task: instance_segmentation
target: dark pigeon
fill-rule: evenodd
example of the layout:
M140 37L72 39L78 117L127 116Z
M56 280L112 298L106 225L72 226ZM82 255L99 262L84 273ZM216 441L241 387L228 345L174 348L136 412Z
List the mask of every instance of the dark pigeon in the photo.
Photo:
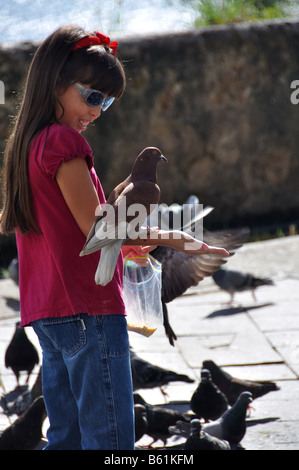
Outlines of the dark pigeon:
M173 371L162 368L158 366L152 364L139 357L134 351L130 350L131 369L132 371L133 388L134 390L155 388L159 386L163 394L163 392L161 388L171 382L176 382L178 381L188 383L193 383L194 380L183 374L179 374Z
M169 431L169 427L175 425L178 421L189 422L191 418L187 415L178 411L174 408L156 405L152 405L148 403L138 394L134 393L134 403L142 404L144 408L146 413L147 427L146 434L154 439L147 447L151 447L157 440L162 440L165 446L168 439L171 435Z
M21 371L27 371L27 378L26 383L28 383L31 373L35 366L39 364L39 358L38 353L35 347L28 338L24 329L19 326L20 322L17 322L14 334L6 350L5 355L5 364L6 368L11 368L15 374L17 381L18 386L19 384L19 376Z
M262 396L270 392L279 390L279 388L274 381L255 381L239 379L234 377L220 367L211 360L204 360L203 363L203 368L209 370L211 374L213 381L217 386L226 396L230 405L234 404L242 392L249 391L252 395L253 400Z
M0 436L0 450L34 450L39 444L42 437L42 429L43 423L47 415L43 398L41 395L32 403L28 409L7 428L4 430Z
M190 403L190 408L195 414L198 418L203 418L207 422L211 420L216 420L227 410L228 406L228 401L226 397L212 381L211 375L209 370L203 369L201 372L201 380L198 386L194 392L191 398Z
M108 213L100 214L97 218L88 236L85 244L80 255L86 255L101 249L101 255L98 267L95 276L95 283L105 285L112 279L117 261L121 248L125 241L130 235L128 224L136 217L136 214L132 215L128 215L128 208L136 203L143 205L146 211L143 223L150 212L159 201L160 197L160 189L157 183L157 164L162 161L167 161L159 149L152 147L148 147L141 152L135 161L130 175L112 191L107 200L107 204L113 209L110 213L110 219ZM120 207L124 208L126 219L122 221L122 217L118 217ZM147 235L146 229L145 229L145 239Z
M146 416L146 409L144 405L140 404L134 404L135 427L135 442L139 441L143 435L147 432L148 424Z

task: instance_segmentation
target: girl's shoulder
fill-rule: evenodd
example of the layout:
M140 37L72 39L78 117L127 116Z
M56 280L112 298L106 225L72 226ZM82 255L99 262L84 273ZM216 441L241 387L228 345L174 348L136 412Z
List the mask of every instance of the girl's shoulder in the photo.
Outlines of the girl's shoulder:
M93 159L92 150L88 143L82 135L74 129L66 126L62 126L58 124L53 124L43 129L36 137L32 144L31 150L32 154L35 154L37 163L44 171L54 177L60 164L74 158L85 158L90 170L93 166Z
M47 128L46 133L46 144L58 146L67 151L74 150L78 151L83 150L84 154L87 152L91 154L92 152L91 148L86 140L79 132L72 128L54 123Z

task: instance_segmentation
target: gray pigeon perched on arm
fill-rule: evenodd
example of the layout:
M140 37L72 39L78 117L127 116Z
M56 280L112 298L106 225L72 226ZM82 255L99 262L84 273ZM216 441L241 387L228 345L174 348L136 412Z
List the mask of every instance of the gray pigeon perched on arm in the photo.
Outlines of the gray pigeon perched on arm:
M274 283L271 279L265 278L256 277L251 274L237 270L227 269L219 269L212 274L213 279L216 284L223 290L227 291L231 295L230 302L232 304L235 293L245 291L251 291L254 299L256 301L255 293L255 289L259 287L259 286L274 285Z
M154 207L159 202L160 196L160 189L157 183L157 164L162 161L167 161L159 149L152 147L148 147L139 154L134 163L131 174L111 192L107 200L107 204L103 208L103 212L98 216L91 229L84 246L80 254L81 256L89 254L101 249L101 256L95 276L95 280L96 284L106 285L112 279L119 254L122 246L126 239L130 237L130 228L129 223L136 218L136 214L132 215L128 214L128 209L135 204L142 205L145 211L143 223ZM136 226L132 229L136 237Z
M210 370L202 369L201 374L201 380L198 386L194 392L191 398L190 403L190 408L195 414L198 418L203 418L207 422L211 420L216 420L227 410L228 406L228 401L226 397L212 381Z
M211 360L204 360L203 363L203 368L209 370L211 374L213 381L217 386L226 396L230 405L232 405L235 403L242 392L247 391L251 392L253 400L266 394L270 392L279 390L279 388L275 382L266 380L262 381L254 381L241 379L234 377L220 367Z

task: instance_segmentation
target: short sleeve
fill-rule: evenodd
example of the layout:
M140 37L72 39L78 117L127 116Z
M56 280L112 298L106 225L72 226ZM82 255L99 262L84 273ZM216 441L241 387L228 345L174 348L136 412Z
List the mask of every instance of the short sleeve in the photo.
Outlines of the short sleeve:
M93 157L91 148L88 143L81 134L74 129L66 126L62 126L57 124L52 124L47 130L43 147L40 157L40 164L43 170L53 178L55 178L56 173L61 163L66 162L74 158L85 158L90 171L93 166Z

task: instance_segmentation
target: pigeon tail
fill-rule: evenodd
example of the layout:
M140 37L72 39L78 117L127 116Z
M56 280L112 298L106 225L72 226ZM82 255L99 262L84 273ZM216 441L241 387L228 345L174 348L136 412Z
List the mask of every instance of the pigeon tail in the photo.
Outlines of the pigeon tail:
M255 381L251 380L245 380L237 378L232 376L226 371L220 367L211 360L204 360L203 363L203 368L210 370L212 377L213 381L218 387L227 397L229 404L232 405L236 402L242 392L246 391L251 392L253 400L254 399L258 398L270 392L279 390L279 388L275 382L268 380Z
M121 239L114 242L114 243L109 245L102 248L100 260L95 274L95 283L104 286L112 280L117 262L120 252L121 247L125 241Z
M168 382L175 381L181 381L187 383L194 383L194 379L192 379L186 375L184 374L178 374L175 372L169 371L169 373L167 376L167 378Z
M274 284L273 280L266 278L260 278L252 277L252 287L254 288L259 286L268 285L274 285Z
M85 243L80 254L80 256L88 255L97 251L112 243L114 239L126 238L127 234L126 232L127 228L127 224L126 221L121 223L117 225L113 222L108 224L107 222L102 219L100 219L92 228L89 233Z

